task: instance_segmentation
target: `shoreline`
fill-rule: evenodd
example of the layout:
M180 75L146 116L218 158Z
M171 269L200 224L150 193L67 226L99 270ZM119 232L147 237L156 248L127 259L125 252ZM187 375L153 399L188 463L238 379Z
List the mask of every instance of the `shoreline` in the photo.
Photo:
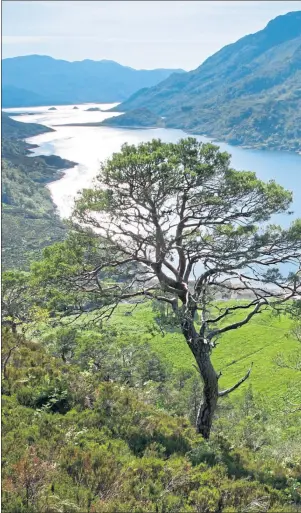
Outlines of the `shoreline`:
M42 159L45 165L46 169L50 171L53 170L57 175L57 177L53 176L54 179L48 180L46 179L41 182L40 183L46 186L49 184L61 179L64 175L66 171L70 169L75 168L78 164L77 162L66 159L54 154L46 155L42 154L36 155L32 150L40 147L40 145L36 144L29 143L28 140L32 138L27 138L23 140L27 146L25 153L25 157ZM55 208L57 208L53 200L51 196L51 200Z
M32 261L37 260L41 257L43 249L47 246L55 243L64 240L68 229L52 196L49 185L60 180L68 170L76 167L77 163L54 154L48 155L37 155L32 151L38 147L40 151L40 144L32 143L33 137L45 134L45 126L29 123L32 127L34 133L29 135L24 123L3 126L2 137L2 179L6 186L5 193L2 197L2 265L4 269L13 269L28 270ZM11 125L15 130L11 137ZM20 189L19 183L23 184Z
M74 127L80 126L81 127L97 127L120 128L138 130L144 130L142 129L149 130L147 129L166 128L164 127L156 126L152 126L120 125L115 125L107 124L103 122L97 122L93 123L72 123L61 125L53 125L55 128L55 126Z
M109 123L105 123L106 120L98 122L76 123L69 123L57 125L53 125L53 127L105 127L123 129L143 130L161 128L181 130L188 135L193 136L202 136L212 140L212 142L217 144L224 143L235 148L241 148L247 150L255 150L273 152L283 152L291 154L297 154L301 156L301 148L293 149L286 146L282 147L276 146L271 146L263 142L258 144L238 143L237 144L226 138L219 138L204 133L179 126L169 126L163 123L163 126L153 125L144 126L134 125L112 125ZM115 112L118 114L114 118L126 113L116 110L118 106L117 106L107 111L100 109L98 110L102 112ZM14 115L34 115L34 112L30 112L30 107L28 113L20 112L14 113L6 112L9 116ZM58 106L62 106L61 104L57 104ZM51 130L51 126L47 128ZM84 104L89 106L89 103ZM74 164L78 166L78 163ZM65 169L71 169L69 167Z
M42 187L47 190L52 207L53 211L53 216L61 223L65 226L66 218L61 215L59 206L54 200L51 190L51 185L63 179L66 174L69 170L75 170L79 163L71 160L65 159L55 154L46 155L40 154L36 154L31 150L42 147L38 144L29 142L28 141L33 138L30 137L23 140L27 147L26 151L25 156L29 158L41 159L44 163L45 167L45 170L53 171L53 175L45 178L45 180L39 182Z
M181 130L189 136L202 136L211 139L212 143L216 144L220 144L224 143L234 147L243 149L248 150L253 150L272 152L283 152L291 154L297 154L301 156L301 149L294 150L286 147L268 146L263 142L255 145L253 144L236 144L226 139L217 139L216 136L210 136L210 134L206 134L192 130L184 128L180 126L166 126L151 125L147 126L131 125L122 125L106 123L105 124L105 120L100 122L76 123L69 123L61 125L53 125L54 127L58 126L71 127L109 127L107 128L142 130L165 128L166 129L172 129ZM120 116L116 116L117 119Z
M279 152L284 152L292 154L296 154L301 155L301 149L296 150L285 148L278 147L274 146L267 146L264 142L258 145L246 144L236 144L226 139L218 139L212 135L212 140L215 144L223 143L236 148L240 148L246 150L256 150L260 151ZM209 138L211 138L209 134L198 133L194 131L191 131L187 129L179 128L189 135L197 135ZM171 126L167 128L172 128Z

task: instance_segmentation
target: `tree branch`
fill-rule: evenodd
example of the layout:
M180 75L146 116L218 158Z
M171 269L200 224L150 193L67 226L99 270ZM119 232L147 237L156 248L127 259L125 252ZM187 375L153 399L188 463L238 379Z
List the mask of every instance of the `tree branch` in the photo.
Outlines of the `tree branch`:
M259 312L259 310L263 303L259 302L258 302L254 309L241 321L232 324L219 329L217 329L213 331L208 335L208 339L210 340L217 335L219 335L228 331L240 328L241 327L249 322L253 316Z
M236 389L243 383L247 380L251 372L252 366L253 366L253 362L252 361L251 366L245 376L239 380L236 384L229 388L219 392L218 395L219 397L223 397L227 395Z

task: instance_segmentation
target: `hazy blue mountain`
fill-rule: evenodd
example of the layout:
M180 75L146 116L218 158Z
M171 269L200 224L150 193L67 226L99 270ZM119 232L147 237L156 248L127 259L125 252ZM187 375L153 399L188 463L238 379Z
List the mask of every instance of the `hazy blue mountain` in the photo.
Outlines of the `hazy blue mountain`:
M244 37L236 42L225 47L209 58L197 69L184 74L174 74L156 86L138 91L124 103L115 109L123 112L139 108L148 108L156 114L165 117L166 126L183 128L194 133L202 133L237 144L298 150L301 148L301 12L297 11L275 18L261 31Z
M43 100L43 96L39 94L18 87L12 86L2 86L2 106L5 108L17 106L23 107L40 105Z
M113 61L104 60L100 61L87 60L72 62L54 59L48 56L32 55L20 57L10 58L2 60L2 107L9 107L34 106L39 105L73 103L94 102L116 102L124 100L141 88L153 86L166 78L175 71L184 72L180 70L165 69L145 70L138 70L121 65Z

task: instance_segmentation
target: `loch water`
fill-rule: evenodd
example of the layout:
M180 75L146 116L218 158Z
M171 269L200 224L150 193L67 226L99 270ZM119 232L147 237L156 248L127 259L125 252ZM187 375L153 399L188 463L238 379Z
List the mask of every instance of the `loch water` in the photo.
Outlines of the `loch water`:
M42 134L26 140L31 143L39 146L32 151L36 155L49 155L53 154L78 163L74 168L67 170L62 178L48 185L60 215L64 218L70 215L75 197L80 189L89 187L98 173L100 162L106 159L114 152L118 151L123 143L135 144L157 138L167 142L175 142L188 136L183 130L158 128L152 129L130 129L110 127L72 126L62 126L69 123L81 123L98 122L118 114L105 111L118 104L83 104L74 109L75 105L55 106L57 110L47 110L54 106L13 109L5 109L14 119L24 122L39 123L54 128L56 131ZM229 152L232 156L231 164L235 169L255 171L258 177L266 181L272 179L293 192L294 201L292 207L294 214L290 216L284 215L275 216L277 222L284 226L288 226L293 218L301 217L301 156L297 153L263 150L246 149L214 141L224 151ZM197 139L206 142L213 141L208 137L196 135ZM92 107L99 107L103 111L86 111ZM14 117L14 112L23 113Z

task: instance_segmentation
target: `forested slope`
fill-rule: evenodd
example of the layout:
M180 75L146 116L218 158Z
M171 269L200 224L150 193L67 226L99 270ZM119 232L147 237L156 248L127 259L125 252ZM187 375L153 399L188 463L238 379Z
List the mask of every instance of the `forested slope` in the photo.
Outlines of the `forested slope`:
M236 42L225 47L209 58L195 70L184 74L174 74L156 86L140 91L116 108L122 112L140 108L147 108L156 114L166 116L166 126L181 128L197 133L206 134L231 143L261 148L273 148L297 151L301 150L301 89L301 12L296 11L280 16L269 22L265 28L257 33L246 36Z
M235 403L225 400L219 409L211 442L205 442L190 425L196 414L195 408L200 394L199 381L194 371L175 371L146 344L116 339L110 330L103 333L66 328L53 330L42 341L12 337L8 332L4 332L2 349L5 366L2 388L2 434L3 438L2 469L2 511L6 513L35 513L61 511L65 513L94 512L179 513L246 511L258 512L296 512L300 500L298 480L300 472L298 414L279 411L277 416L273 415L267 401L254 400L251 388Z
M61 175L62 169L73 167L74 163L55 156L39 157L28 156L33 146L27 143L22 139L53 130L45 126L29 123L21 123L12 119L6 114L2 112L2 261L4 269L9 268L22 268L27 267L31 259L38 257L42 248L49 244L62 239L65 235L65 228L58 216L49 191L45 186L49 182L58 179Z

